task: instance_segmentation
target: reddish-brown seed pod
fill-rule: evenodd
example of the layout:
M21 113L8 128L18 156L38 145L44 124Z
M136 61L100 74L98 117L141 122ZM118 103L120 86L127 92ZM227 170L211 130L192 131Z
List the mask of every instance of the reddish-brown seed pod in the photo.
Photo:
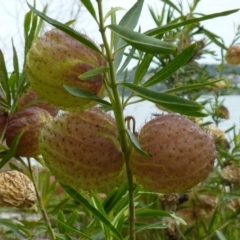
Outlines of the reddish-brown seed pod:
M2 106L0 104L0 138L1 138L5 129L8 119L8 114Z
M240 46L236 45L233 45L229 47L225 56L225 59L228 64L235 65L239 65L240 63Z
M56 118L44 127L40 139L40 149L46 165L50 170L57 180L65 184L73 187L77 189L95 189L107 185L115 181L120 174L124 164L122 153L118 139L118 133L114 119L111 116L97 108L91 108L81 112L64 113Z
M32 87L40 97L52 104L60 109L74 111L78 109L86 109L96 104L96 102L89 99L76 97L66 91L63 87L63 85L72 86L91 93L100 97L104 97L104 91L103 76L100 74L88 80L82 80L78 77L90 70L98 68L106 65L106 60L101 54L94 51L62 31L58 29L54 29L47 32L33 43L27 55L26 64L26 70L29 81ZM85 34L80 34L87 39L90 40Z
M196 124L192 122L185 117L179 115L167 114L153 119L143 126L139 134L139 143L143 150L149 153L153 157L150 159L146 158L134 150L133 150L130 163L131 167L133 173L141 184L153 191L164 193L177 193L182 192L193 187L206 178L212 168L216 154L215 146L213 138L201 130L201 128Z
M24 130L23 134L19 140L16 152L19 156L30 157L35 157L39 155L39 136L42 129L45 124L51 120L52 120L52 116L45 110L37 107L29 107L15 113L9 118L6 130L5 136L7 145L10 147L14 139L20 132Z
M26 91L23 92L18 101L18 109L20 110L27 107L31 106L35 106L43 109L47 111L54 117L58 114L58 108L45 101L39 100L39 96L37 94L32 88L33 87L29 87Z

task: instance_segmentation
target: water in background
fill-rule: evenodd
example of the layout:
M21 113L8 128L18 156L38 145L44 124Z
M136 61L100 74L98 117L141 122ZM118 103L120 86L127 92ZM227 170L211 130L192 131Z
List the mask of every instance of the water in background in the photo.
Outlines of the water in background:
M156 113L160 114L163 112L157 108L154 103L148 102L149 101L144 101L139 103L138 103L127 106L127 107L124 112L125 116L131 115L132 117L133 115L136 120L136 130L139 130L144 123L152 118L152 114L156 114ZM220 101L224 99L224 103L223 103L228 109L230 114L230 118L227 120L225 120L219 124L219 127L224 131L230 128L235 124L237 130L239 130L240 128L240 95L230 95L228 96L224 96L219 98ZM212 121L211 117L207 117L203 119L204 122L211 121ZM212 96L203 96L202 99L208 99ZM137 98L135 98L131 100L137 100Z

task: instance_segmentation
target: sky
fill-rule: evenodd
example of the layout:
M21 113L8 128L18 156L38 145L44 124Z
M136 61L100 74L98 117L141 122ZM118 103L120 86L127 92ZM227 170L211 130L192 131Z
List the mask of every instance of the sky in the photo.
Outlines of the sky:
M12 57L11 42L13 40L19 55L20 61L23 56L23 47L24 39L22 25L23 27L24 16L29 10L25 0L0 0L0 48L4 53L6 61L11 68L10 62ZM44 5L48 4L49 6L47 15L60 21L65 22L76 17L77 19L74 28L79 31L84 32L97 42L101 43L100 33L97 26L86 11L80 6L80 0L36 0L37 9L42 10ZM231 44L237 31L237 26L240 25L240 12L236 13L226 17L217 18L202 22L202 25L209 30L223 38L227 47ZM240 8L240 0L201 0L197 8L197 12L207 14L219 12L233 9ZM148 11L148 5L151 6L160 11L163 5L161 0L145 0L143 9L139 24L143 32L155 27L156 27ZM120 6L127 10L137 1L135 0L123 0L119 1L109 0L103 0L105 14L112 7ZM185 11L187 14L188 4L193 1L181 0ZM118 12L118 19L119 21L126 11L122 10ZM201 60L210 63L216 62L211 57ZM52 27L48 25L45 25L43 31L50 30ZM221 51L212 45L212 50L216 51L218 55ZM180 2L177 0L172 0L172 2L176 3ZM29 0L29 3L33 4L33 0ZM96 0L91 1L96 3Z

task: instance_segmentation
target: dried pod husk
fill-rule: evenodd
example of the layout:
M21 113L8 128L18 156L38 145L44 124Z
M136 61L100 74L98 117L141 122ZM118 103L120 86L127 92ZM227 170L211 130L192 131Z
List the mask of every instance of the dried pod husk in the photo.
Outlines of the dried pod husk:
M166 114L153 119L144 125L140 131L138 139L140 145L142 149L152 155L150 160L133 149L130 162L132 171L138 181L145 187L153 191L164 193L179 193L184 191L193 187L206 178L211 170L216 156L216 152L214 139L206 133L202 131L200 127L183 116L171 114Z
M10 207L27 208L31 207L35 203L37 199L36 194L33 183L30 180L27 176L20 172L14 170L12 171L1 172L0 175L0 205L3 207Z
M39 136L42 129L44 125L48 122L52 120L52 116L45 110L41 108L35 107L29 107L15 113L9 118L5 134L6 142L9 147L10 147L13 141L18 134L22 131L24 131L17 145L16 154L20 156L27 157L35 157L40 154L39 149Z
M192 227L190 226L194 225L197 220L197 219L201 219L202 221L206 222L211 219L215 212L219 202L218 198L214 196L206 194L202 194L198 193L198 194L194 193L189 195L189 201L185 202L182 208L180 208L176 211L176 215L181 218L187 223L187 227Z
M233 45L229 47L225 56L225 59L227 63L232 65L236 65L240 64L240 46L237 45Z
M216 107L215 114L216 116L223 119L227 119L225 120L229 119L230 116L229 111L225 106L222 105L220 106L217 108Z
M26 68L28 79L32 87L40 97L57 107L64 110L74 111L77 109L86 109L97 104L96 102L89 99L76 97L66 91L63 87L63 85L72 86L91 93L103 98L104 92L103 76L100 74L88 80L81 80L79 76L90 70L101 67L106 65L106 61L101 54L94 51L62 31L58 29L53 29L37 39L32 45L27 55L26 64ZM86 39L90 40L86 35L82 34Z
M30 87L22 93L18 101L18 107L17 105L18 110L20 110L27 107L34 106L41 108L49 112L51 116L55 117L58 113L59 109L54 106L46 101L39 100L39 96L37 94L32 88L33 87Z
M240 184L240 166L239 166L236 164L232 163L232 164L225 166L220 173L221 177L226 181L230 183L235 183Z
M230 144L228 140L225 137L225 132L221 130L221 129L216 126L212 125L211 125L207 128L206 132L214 138L216 145L219 145L225 148L230 148Z
M40 149L46 165L58 181L78 189L88 190L89 189L96 189L108 185L116 180L121 173L124 163L122 153L118 139L118 133L115 121L111 116L95 107L81 112L74 112L64 113L56 118L45 126L41 134L40 143Z
M232 198L234 199L230 199L227 204L227 206L231 211L236 212L240 207L240 198Z
M226 87L226 82L223 80L216 82L211 85L207 85L206 88L212 91L217 91ZM218 79L210 78L212 79L208 79L209 84L210 83L215 81Z

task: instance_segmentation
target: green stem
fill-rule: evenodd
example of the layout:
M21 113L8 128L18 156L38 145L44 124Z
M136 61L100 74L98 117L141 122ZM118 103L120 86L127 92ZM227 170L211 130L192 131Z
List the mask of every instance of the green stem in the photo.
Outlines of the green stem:
M113 62L113 57L106 37L104 23L103 19L103 15L102 0L97 0L98 5L99 17L99 28L105 48L107 59L109 65L110 71L110 86L114 100L114 102L112 101L112 105L117 125L119 134L119 138L125 161L127 177L128 181L129 189L129 220L130 240L135 240L135 217L134 196L134 191L135 187L134 183L133 176L130 166L130 161L131 147L129 144L129 140L127 135L121 100L119 95L116 78L115 69Z
M41 199L41 197L39 193L35 182L34 179L31 165L30 160L31 159L27 158L28 163L28 167L31 178L32 181L34 186L38 202L39 202L42 214L45 221L47 225L51 239L52 240L56 240L56 237L51 225L51 224L46 211Z

